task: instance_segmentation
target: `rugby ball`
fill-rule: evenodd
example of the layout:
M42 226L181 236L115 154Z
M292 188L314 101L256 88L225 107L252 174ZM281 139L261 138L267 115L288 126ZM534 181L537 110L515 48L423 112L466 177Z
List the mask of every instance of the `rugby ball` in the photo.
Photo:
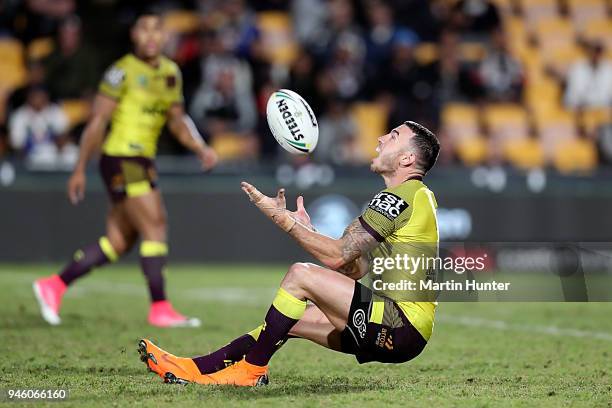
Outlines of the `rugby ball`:
M309 154L314 150L318 142L319 130L316 118L311 108L305 100L298 94L290 90L285 89L281 89L272 93L267 103L267 121L270 129L277 142L287 151L293 154Z

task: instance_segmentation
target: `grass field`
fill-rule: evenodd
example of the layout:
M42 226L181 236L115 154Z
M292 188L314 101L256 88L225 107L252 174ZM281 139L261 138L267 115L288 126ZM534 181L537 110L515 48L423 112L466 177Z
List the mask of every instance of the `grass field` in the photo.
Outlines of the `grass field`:
M2 290L2 308L0 312L0 388L19 387L62 387L70 390L69 400L48 406L200 406L378 406L431 406L435 407L480 406L612 407L612 303L571 304L551 303L446 303L439 306L434 334L425 351L414 361L400 365L367 364L359 366L352 357L325 350L302 340L291 340L272 360L269 386L255 389L166 385L145 369L136 352L138 338L149 337L177 355L196 355L209 352L260 323L284 270L278 266L172 266L168 272L169 294L180 311L204 319L202 329L160 330L145 325L148 301L143 278L136 266L120 265L100 270L76 284L65 296L62 315L65 323L59 327L49 327L41 319L31 291L31 280L54 271L54 265L0 266L0 286Z

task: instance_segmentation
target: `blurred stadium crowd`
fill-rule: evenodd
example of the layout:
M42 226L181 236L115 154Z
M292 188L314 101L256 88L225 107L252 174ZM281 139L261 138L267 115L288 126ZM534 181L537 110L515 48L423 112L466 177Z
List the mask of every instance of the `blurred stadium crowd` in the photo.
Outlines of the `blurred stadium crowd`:
M298 91L313 107L320 121L320 141L314 160L337 165L364 165L375 152L376 136L407 119L419 121L438 131L444 147L442 162L467 165L508 164L519 169L554 168L563 173L587 173L612 160L611 114L612 100L612 3L602 0L239 0L150 1L0 0L0 157L16 157L33 163L71 166L77 154L76 145L99 79L108 64L129 50L129 23L143 4L160 8L169 37L165 52L182 68L187 109L206 138L226 162L273 160L279 153L265 121L265 104L271 91L283 87ZM160 154L184 154L170 138L163 138Z

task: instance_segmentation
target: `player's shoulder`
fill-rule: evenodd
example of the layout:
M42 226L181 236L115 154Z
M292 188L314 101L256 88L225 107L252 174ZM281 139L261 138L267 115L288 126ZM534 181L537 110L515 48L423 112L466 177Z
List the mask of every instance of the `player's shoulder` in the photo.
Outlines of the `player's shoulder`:
M162 70L167 73L172 74L178 74L180 73L180 69L177 63L171 59L167 57L162 55L160 58L160 62Z
M120 69L124 70L128 69L132 66L134 65L134 58L131 53L128 53L117 59L111 64L109 69Z
M391 188L388 188L382 191L387 192L396 196L408 202L408 203L412 202L417 194L423 193L429 190L426 184L420 179L411 179Z
M101 90L111 97L118 97L114 94L119 90L126 79L130 68L130 54L127 54L122 57L114 61L104 72L101 84Z

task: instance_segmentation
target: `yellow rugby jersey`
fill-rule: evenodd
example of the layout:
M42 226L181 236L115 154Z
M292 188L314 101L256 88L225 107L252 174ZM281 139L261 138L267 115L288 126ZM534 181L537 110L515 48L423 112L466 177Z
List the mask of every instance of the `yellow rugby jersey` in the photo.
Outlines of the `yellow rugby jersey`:
M384 296L395 301L412 324L427 341L432 333L436 303L429 293L421 294L399 290L385 290L380 288L381 282L396 283L403 281L413 281L418 289L418 281L427 279L432 270L423 262L422 266L416 267L403 263L399 269L395 266L386 268L379 274L374 273L373 267L376 258L383 259L407 256L417 258L435 258L438 254L439 238L436 214L437 205L434 195L420 179L411 179L395 187L386 189L377 194L369 203L365 211L360 217L360 222L381 244L369 254L370 270L368 278L363 283L377 295ZM433 301L414 301L416 295ZM373 283L378 280L377 289ZM378 308L373 307L373 312Z
M127 54L112 65L106 72L99 86L100 93L116 100L118 104L111 117L111 129L102 147L103 153L114 156L142 156L150 158L154 158L157 148L157 141L167 118L167 112L171 105L177 103L183 103L182 82L180 71L177 65L169 59L161 56L158 67L154 67L141 60L132 54Z

